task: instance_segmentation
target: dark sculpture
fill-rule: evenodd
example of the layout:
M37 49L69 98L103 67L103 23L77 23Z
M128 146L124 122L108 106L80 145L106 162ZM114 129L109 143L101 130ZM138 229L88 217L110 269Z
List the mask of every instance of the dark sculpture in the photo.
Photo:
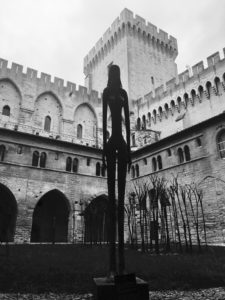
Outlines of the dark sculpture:
M131 164L130 147L130 127L129 114L128 99L126 91L122 87L120 76L120 68L116 65L112 65L109 70L107 87L104 89L103 96L103 166L107 168L108 180L109 212L110 219L109 222L109 240L110 244L109 265L109 277L112 277L118 273L120 275L124 274L125 270L124 245L124 201L126 180L127 166L129 173ZM118 195L118 256L119 264L117 273L116 246L116 207L117 209L116 200L115 186L116 178L116 161L117 163ZM112 131L109 139L107 142L107 110L108 106L110 110L112 123ZM126 143L122 134L122 111L124 108L124 112L126 133Z

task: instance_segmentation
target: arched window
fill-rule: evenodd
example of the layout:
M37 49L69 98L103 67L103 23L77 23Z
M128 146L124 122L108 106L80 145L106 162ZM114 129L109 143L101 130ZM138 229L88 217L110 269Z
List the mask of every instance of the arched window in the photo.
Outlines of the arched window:
M41 168L45 168L46 164L46 160L47 156L45 152L42 152L40 158L40 166Z
M218 147L220 158L225 159L225 130L223 130L223 131L219 133L217 140Z
M202 142L200 137L196 138L196 143L197 147L201 147L202 146Z
M147 165L147 158L145 158L143 159L144 165Z
M148 112L148 118L149 126L151 126L151 114L152 113Z
M169 149L168 147L167 152L168 157L170 157L172 155L170 147Z
M9 116L10 116L10 107L7 105L5 105L2 110L2 115Z
M175 110L175 104L174 100L171 100L170 104L171 106L172 112L176 111Z
M162 160L160 155L158 156L157 157L158 169L161 170L162 168Z
M135 134L132 134L132 146L135 146L136 145L135 140Z
M74 158L73 161L73 172L76 173L78 172L79 162L80 161L76 158Z
M211 82L208 81L206 84L206 90L208 94L209 99L211 95L211 85L212 87Z
M78 124L77 127L77 138L82 139L83 129L82 125L80 124Z
M169 107L167 103L164 105L164 106L167 117L169 112Z
M51 117L50 116L46 116L45 118L44 129L45 131L50 132L51 126Z
M187 93L185 93L184 96L185 107L187 108L189 103L189 97Z
M101 170L101 174L104 178L106 174L106 167L103 165L102 164Z
M154 123L156 123L156 119L157 113L155 109L154 108L153 113Z
M185 159L186 161L190 161L191 160L190 151L189 147L186 145L185 144L184 151L185 155Z
M17 150L17 154L22 154L22 146L20 145L18 145Z
M140 130L141 128L141 119L139 117L137 120L137 130Z
M142 117L142 129L145 130L146 128L146 118L144 114Z
M4 161L5 151L6 149L4 145L0 145L0 161Z
M39 152L38 151L34 151L33 154L32 162L32 166L33 166L37 167L39 163Z
M72 158L71 157L67 157L66 162L66 171L71 172L72 166Z
M195 100L196 96L196 92L193 88L191 91L191 97L193 101Z
M139 165L137 164L135 165L136 177L139 177Z
M178 154L179 164L183 163L184 161L184 157L182 148L178 148Z
M159 116L161 120L162 117L162 113L163 113L161 105L158 110Z
M131 177L134 178L135 178L135 168L132 164L131 171Z
M200 99L202 99L204 90L202 86L201 85L198 87L198 91Z
M96 164L96 176L100 176L101 166L100 168L100 164L98 161Z
M214 80L216 92L218 95L219 92L219 88L220 80L217 76Z
M181 101L182 103L181 97L178 97L177 99L178 111L180 111L181 107Z
M89 158L87 158L87 164L86 162L87 166L90 166L91 159Z
M152 159L152 169L154 173L157 169L157 166L156 159L154 156Z

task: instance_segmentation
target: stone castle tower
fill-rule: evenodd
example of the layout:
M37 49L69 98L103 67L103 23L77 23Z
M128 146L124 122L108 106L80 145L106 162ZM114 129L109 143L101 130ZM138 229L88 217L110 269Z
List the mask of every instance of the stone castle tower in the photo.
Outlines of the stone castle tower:
M128 94L130 100L135 100L152 91L154 94L154 89L172 78L177 77L177 67L175 60L178 54L177 45L177 40L152 24L146 21L142 17L136 16L128 9L124 9L116 20L112 24L84 59L85 86L90 90L96 90L101 93L107 84L107 75L108 69L111 64L119 64L121 71L121 75L123 87L127 90Z

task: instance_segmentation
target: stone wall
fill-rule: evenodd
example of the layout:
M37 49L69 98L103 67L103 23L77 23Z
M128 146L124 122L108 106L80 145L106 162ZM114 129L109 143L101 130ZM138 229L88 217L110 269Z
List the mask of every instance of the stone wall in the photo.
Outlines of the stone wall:
M203 192L203 205L205 213L206 223L206 227L208 235L208 243L224 243L224 238L225 226L224 228L225 212L224 202L225 196L225 160L221 158L218 149L217 138L219 133L225 130L225 117L224 113L216 117L212 118L193 127L182 131L146 147L137 150L133 157L133 166L139 165L139 178L135 173L135 178L129 177L131 179L127 188L127 193L132 187L132 182L137 180L141 182L147 180L148 176L155 175L166 178L170 183L174 176L178 176L178 180L182 185L196 183ZM178 152L179 147L184 152L185 146L188 146L190 153L190 160L185 158L185 152L184 155L184 162L180 164ZM156 171L154 171L153 158L157 159L161 155L162 165L161 170L157 164ZM201 236L203 240L203 228L202 228Z
M178 53L176 39L165 32L137 15L135 17L130 10L124 9L118 17L99 40L84 59L84 73L86 77L86 88L93 89L102 92L106 85L107 81L107 77L108 67L111 63L119 65L121 72L121 78L123 86L127 91L130 101L144 95L158 86L169 80L177 75L177 67L174 61Z
M68 82L65 87L62 79L56 78L52 81L51 76L43 73L38 78L38 72L28 68L26 72L23 72L23 66L13 63L10 68L6 60L0 59L0 127L5 127L11 129L17 128L17 130L24 132L42 135L42 136L51 137L76 143L86 144L97 147L98 143L97 135L100 124L102 106L100 97L97 92L93 91L89 93L85 87L79 86L77 91L75 84ZM83 134L82 138L77 139L77 124L82 123L84 136ZM51 118L50 130L44 130L45 119L47 116ZM10 116L3 115L3 108L7 106L10 108ZM77 117L77 109L83 105L82 116ZM90 115L90 109L93 114L92 121L88 122Z
M77 216L81 211L80 202L83 206L97 195L106 194L106 178L100 176L96 176L96 162L101 163L101 152L93 148L81 146L41 137L7 130L8 129L0 129L0 145L4 145L6 149L3 161L0 162L0 184L6 186L12 193L16 200L18 210L15 237L16 242L30 241L33 212L40 198L48 192L54 190L61 192L67 198L70 208L69 225L68 240L72 241L73 224L72 219L75 212ZM33 151L44 152L47 154L46 165L44 168L32 166ZM66 157L77 158L79 163L77 172L70 171L66 171ZM21 147L19 152L17 147ZM89 164L86 160L89 159Z
M165 90L162 86L156 89L155 94L150 93L134 102L134 112L137 117L136 122L136 128L141 127L138 129L150 129L161 132L160 137L161 139L173 134L184 129L192 126L219 114L225 110L225 58L221 59L218 52L207 58L208 63L207 68L204 68L203 62L199 63L192 67L193 76L187 71L178 75L178 79L174 79L166 83L167 88Z

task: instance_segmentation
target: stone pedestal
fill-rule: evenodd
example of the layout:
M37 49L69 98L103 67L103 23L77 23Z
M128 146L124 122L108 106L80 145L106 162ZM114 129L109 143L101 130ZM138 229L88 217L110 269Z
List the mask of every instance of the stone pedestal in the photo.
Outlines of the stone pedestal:
M127 300L149 300L149 294L148 283L141 279L137 277L136 276L136 281L135 285L128 283L128 285L124 283L120 285L116 284L114 280L109 281L107 277L104 277L100 278L94 278L95 290L94 299L97 300Z

